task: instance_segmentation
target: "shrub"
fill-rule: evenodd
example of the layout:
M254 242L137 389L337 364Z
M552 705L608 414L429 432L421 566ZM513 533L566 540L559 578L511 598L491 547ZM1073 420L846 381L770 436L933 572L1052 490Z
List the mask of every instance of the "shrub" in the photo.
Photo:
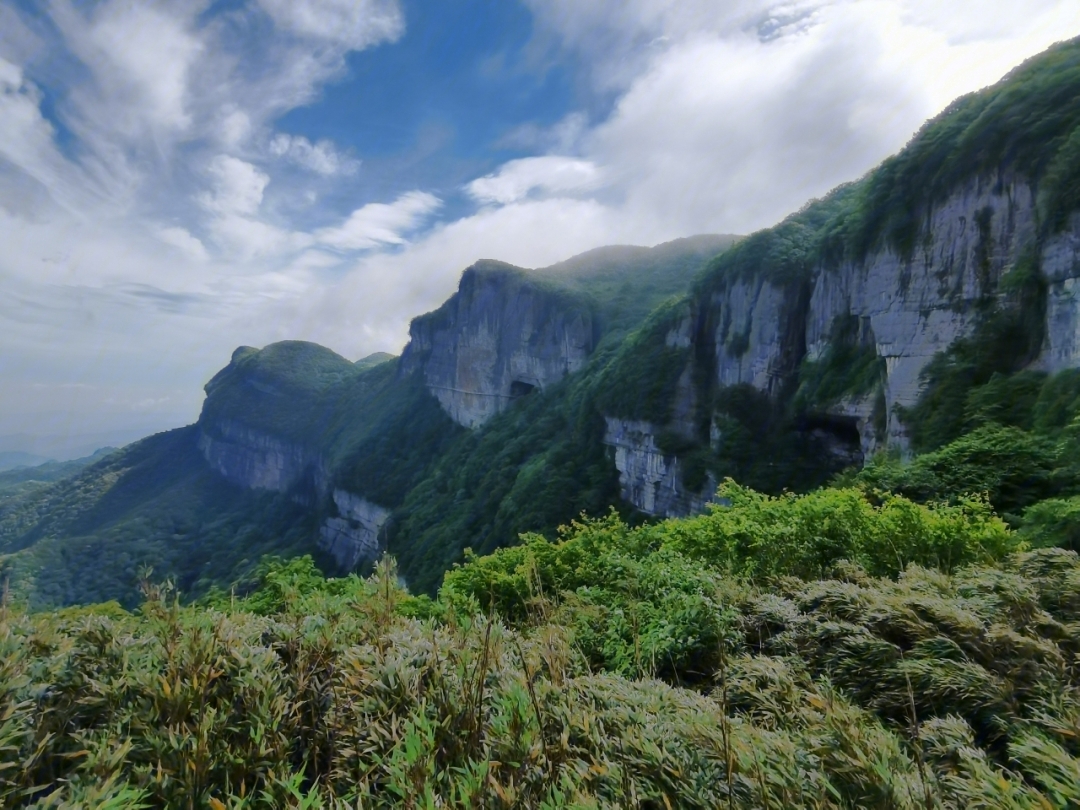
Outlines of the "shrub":
M793 575L807 579L825 575L841 560L853 561L875 575L894 576L913 563L949 570L979 560L997 559L1019 546L1018 541L983 499L964 499L954 505L920 505L900 496L884 494L872 504L866 492L856 488L816 490L805 495L786 494L774 497L758 493L727 480L718 491L725 505L712 507L709 514L682 521L672 521L659 528L664 545L719 568L755 578Z

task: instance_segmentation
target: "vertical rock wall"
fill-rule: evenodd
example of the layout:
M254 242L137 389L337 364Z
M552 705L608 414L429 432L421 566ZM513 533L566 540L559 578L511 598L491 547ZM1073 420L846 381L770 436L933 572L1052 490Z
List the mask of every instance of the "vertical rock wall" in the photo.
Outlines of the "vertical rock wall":
M595 344L593 317L589 307L574 296L543 287L510 266L481 261L464 272L457 292L438 310L414 320L410 329L410 341L401 358L402 374L421 373L428 388L454 420L467 427L476 427L504 409L514 400L535 390L542 390L583 366Z
M353 570L360 562L376 560L382 550L381 531L390 516L390 511L357 495L338 488L332 492L333 501L338 511L338 516L328 518L320 529L319 547L332 555L338 564L345 570Z

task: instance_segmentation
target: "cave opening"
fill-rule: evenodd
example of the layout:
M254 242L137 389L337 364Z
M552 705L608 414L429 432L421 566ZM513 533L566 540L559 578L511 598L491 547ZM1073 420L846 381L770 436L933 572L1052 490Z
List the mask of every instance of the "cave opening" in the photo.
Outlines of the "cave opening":
M536 386L532 384L518 380L511 382L510 391L510 397L511 401L519 399L530 394L535 390Z

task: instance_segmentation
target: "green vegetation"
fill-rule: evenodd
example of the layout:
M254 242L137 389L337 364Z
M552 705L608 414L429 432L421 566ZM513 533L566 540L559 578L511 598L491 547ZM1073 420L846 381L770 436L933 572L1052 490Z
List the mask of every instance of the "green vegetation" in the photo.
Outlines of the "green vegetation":
M150 437L104 458L75 475L0 504L0 573L14 592L29 599L32 608L120 599L126 606L138 602L138 570L146 565L171 574L186 593L198 596L214 583L229 583L253 567L265 553L300 554L310 551L315 519L311 512L284 496L246 491L225 482L205 464L196 447L196 429L189 427Z
M362 375L365 369L316 344L299 341L283 341L259 350L248 347L237 349L228 365L206 384L207 397L201 420L208 426L243 415L243 424L249 428L294 441L310 441L320 439L319 430L332 419L339 387Z
M704 235L676 240L650 248L623 246L604 247L589 251L564 262L536 271L534 275L585 293L594 304L604 333L615 338L620 338L639 325L663 302L688 290L705 263L724 251L738 240L735 236Z
M17 499L44 485L72 476L87 466L114 452L115 448L101 448L88 457L61 462L50 461L32 466L21 466L0 471L0 511L10 501Z
M485 553L516 542L523 531L551 531L583 511L597 515L618 500L617 473L602 442L606 425L594 406L596 375L587 373L525 398L475 432L466 432L449 447L428 476L410 493L389 532L388 548L401 562L402 573L415 591L434 591L445 571L461 558L467 545Z
M390 361L396 359L396 356L385 352L377 352L366 356L355 362L355 366L361 370L366 370Z
M799 375L799 387L795 396L797 410L824 408L847 398L861 398L882 388L885 378L885 366L883 358L878 357L872 335L859 333L862 327L859 316L838 316L832 325L827 346L822 356L816 360L803 359Z
M1041 533L1045 529L1059 538L1053 542L1072 547L1067 526L1072 497L1080 494L1080 463L1076 462L1080 427L1080 372L1072 368L1053 375L1027 370L1010 374L995 371L978 384L979 378L952 360L965 354L973 344L961 341L960 345L931 363L941 374L930 376L931 382L918 405L906 414L917 450L932 438L943 444L904 463L888 454L875 458L859 473L845 477L845 481L881 491L894 492L922 501L956 498L972 493L985 493L993 507L1018 525L1033 521Z
M668 334L678 329L681 320L690 320L689 309L685 302L672 299L656 308L641 327L633 332L619 346L609 364L605 367L600 381L597 405L604 414L634 420L646 420L656 424L666 424L670 419L679 377L686 371L690 356L689 349L668 344Z
M469 560L449 573L436 602L402 591L392 562L384 560L371 578L322 579L311 559L266 560L246 582L194 606L180 607L169 585L142 579L143 604L131 614L113 603L31 615L6 602L0 605L0 801L7 807L555 807L1029 808L1066 806L1080 801L1080 686L1076 670L1080 559L1061 549L1028 550L981 506L923 507L897 498L877 506L853 489L771 499L728 484L732 505L698 518L632 529L615 516L568 525L556 544L532 535L523 545ZM808 531L824 509L833 517L827 537ZM851 559L888 560L879 578ZM896 532L913 542L894 555Z
M883 241L905 256L913 256L928 207L942 200L965 182L980 177L990 179L1015 174L1040 184L1042 224L1048 232L1060 229L1078 203L1076 179L1080 164L1076 159L1080 145L1080 109L1075 100L1080 81L1080 40L1062 42L1018 67L996 85L957 99L940 115L926 124L901 153L885 161L861 183L852 207L829 225L828 253L859 259Z

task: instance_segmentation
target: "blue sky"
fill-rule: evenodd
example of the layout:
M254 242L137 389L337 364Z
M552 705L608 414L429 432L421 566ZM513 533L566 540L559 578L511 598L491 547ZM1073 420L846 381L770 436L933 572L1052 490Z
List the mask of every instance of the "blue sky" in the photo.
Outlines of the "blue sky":
M403 347L410 318L436 306L452 292L462 269L479 257L539 268L604 243L652 244L700 232L748 233L771 223L898 150L923 121L961 93L984 86L1053 42L1080 34L1080 11L1071 0L1029 0L1025 3L922 0L320 0L0 0L0 450L26 449L33 441L13 435L128 437L193 421L201 404L201 386L241 343L259 346L284 338L314 339L351 358Z

